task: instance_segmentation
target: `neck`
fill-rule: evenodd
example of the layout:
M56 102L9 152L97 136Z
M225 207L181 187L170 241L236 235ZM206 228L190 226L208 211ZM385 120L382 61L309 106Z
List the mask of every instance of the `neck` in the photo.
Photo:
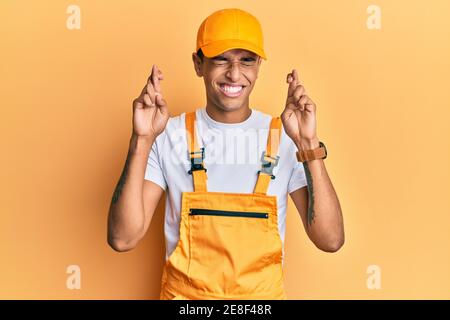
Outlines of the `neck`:
M210 106L212 105L207 104L206 111L209 117L218 122L225 123L239 123L244 121L248 119L252 112L248 105L235 110L227 111L221 109L215 106Z

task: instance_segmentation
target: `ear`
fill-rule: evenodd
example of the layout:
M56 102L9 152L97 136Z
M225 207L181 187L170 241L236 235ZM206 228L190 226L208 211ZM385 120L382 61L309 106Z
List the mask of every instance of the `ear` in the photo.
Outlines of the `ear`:
M258 56L258 66L260 66L262 61L263 60L261 56Z
M258 56L257 58L257 62L256 75L256 79L258 78L259 72L260 67L262 60L261 56Z
M198 77L202 77L203 76L202 69L203 63L199 56L198 56L195 51L192 55L192 59L194 64L194 68L196 73Z

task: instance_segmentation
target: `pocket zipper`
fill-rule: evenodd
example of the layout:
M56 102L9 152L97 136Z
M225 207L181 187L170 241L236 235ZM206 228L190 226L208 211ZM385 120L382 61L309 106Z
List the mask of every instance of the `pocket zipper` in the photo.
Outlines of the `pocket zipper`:
M267 219L268 217L268 213L260 212L249 212L233 211L215 210L211 209L207 209L191 208L190 210L190 214L188 215L200 215L221 216L239 217L256 218L260 218Z

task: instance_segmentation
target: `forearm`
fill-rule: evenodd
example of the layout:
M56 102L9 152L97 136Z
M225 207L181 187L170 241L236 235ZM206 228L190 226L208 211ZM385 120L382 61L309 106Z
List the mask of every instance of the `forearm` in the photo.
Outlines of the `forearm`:
M155 139L152 137L139 137L132 135L130 142L127 158L123 170L112 197L109 213L108 222L108 242L114 249L123 250L129 246L133 246L135 242L139 240L143 232L145 223L145 217L143 201L143 189L144 177L149 154Z
M344 241L344 230L342 214L340 204L338 198L328 174L323 159L317 159L309 161L303 163L307 180L308 198L307 221L307 231L312 241L319 247L327 251L334 251L341 247ZM319 142L317 138L312 141L303 141L296 143L298 149L308 150L319 147Z

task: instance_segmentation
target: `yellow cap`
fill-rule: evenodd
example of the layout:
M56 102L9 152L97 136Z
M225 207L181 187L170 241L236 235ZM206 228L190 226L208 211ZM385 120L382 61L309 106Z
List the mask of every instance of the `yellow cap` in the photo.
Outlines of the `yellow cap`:
M255 53L264 59L267 60L263 47L263 35L261 26L258 20L252 15L240 9L232 8L219 10L213 13L204 20L200 26L197 35L197 39L196 52L201 48L206 57L214 57L228 50L235 49L245 49Z

